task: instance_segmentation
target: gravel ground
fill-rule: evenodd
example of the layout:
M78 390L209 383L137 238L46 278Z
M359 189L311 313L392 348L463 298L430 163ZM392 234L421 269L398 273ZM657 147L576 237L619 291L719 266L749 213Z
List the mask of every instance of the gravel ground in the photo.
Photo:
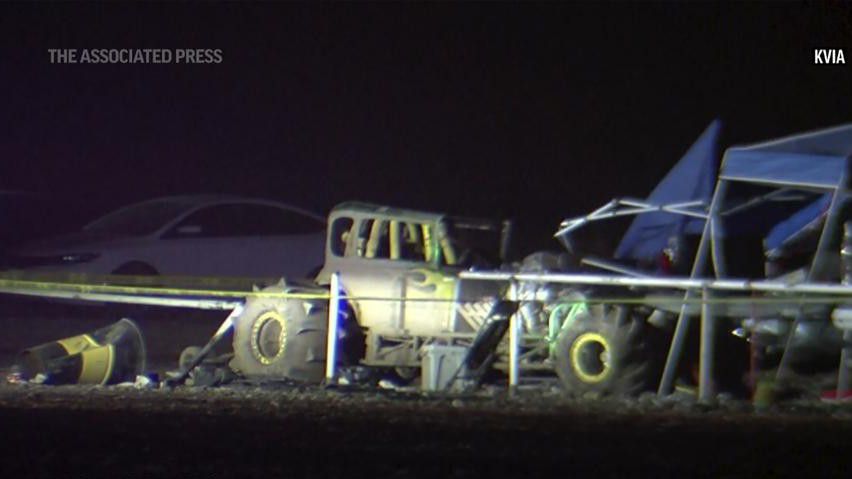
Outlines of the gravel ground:
M26 477L363 477L512 477L551 474L608 477L847 477L848 454L845 442L852 433L852 406L804 399L785 402L756 413L751 403L724 398L704 405L683 394L660 399L650 394L631 400L571 399L555 388L522 389L511 395L493 386L467 396L442 396L408 392L341 388L297 387L278 384L237 384L224 388L137 389L130 387L43 386L27 384L0 384L0 422L5 437L1 471ZM0 342L3 361L13 358L12 350L92 329L115 320L106 314L51 314L11 308L0 318L8 334ZM149 340L149 349L166 367L185 344L202 344L218 323L220 314L194 317L181 314L139 320Z
M409 393L311 388L238 386L212 389L188 388L145 390L116 387L6 385L0 388L0 418L6 438L3 457L4 471L28 476L85 477L114 474L120 477L333 477L373 475L392 477L507 477L556 473L619 477L651 476L732 477L846 477L847 449L844 442L852 432L852 407L820 403L787 404L767 413L755 414L749 404L733 401L703 405L686 398L658 399L649 395L637 400L572 400L553 392L520 391L512 397L494 389L464 397L440 397Z

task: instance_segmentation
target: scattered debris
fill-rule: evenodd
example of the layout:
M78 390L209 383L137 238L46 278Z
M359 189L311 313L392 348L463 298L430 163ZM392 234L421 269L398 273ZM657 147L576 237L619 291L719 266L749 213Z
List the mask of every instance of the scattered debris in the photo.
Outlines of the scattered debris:
M147 375L137 375L134 382L124 382L116 385L116 387L124 388L147 389L155 389L158 385L158 383Z
M117 384L132 380L145 371L146 352L143 336L137 325L130 319L122 319L112 325L87 333L28 348L18 355L15 365L12 380L54 385L69 384Z

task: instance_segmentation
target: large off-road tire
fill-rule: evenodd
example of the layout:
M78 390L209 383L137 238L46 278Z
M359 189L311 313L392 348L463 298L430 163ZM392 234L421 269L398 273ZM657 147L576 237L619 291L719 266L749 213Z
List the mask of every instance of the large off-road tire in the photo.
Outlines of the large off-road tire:
M327 329L327 312L323 308L305 307L307 303L299 299L289 299L256 297L248 300L243 312L236 320L233 339L234 357L230 365L235 371L249 378L286 379L304 382L320 382L324 377L326 353ZM263 291L282 291L276 287L271 287Z
M619 318L618 309L612 307L608 312L602 307L593 307L589 311L575 316L562 330L557 340L557 346L554 352L555 368L564 388L571 394L582 395L590 393L602 396L632 396L656 388L661 372L661 357L665 356L654 350L653 329L641 319L623 315Z

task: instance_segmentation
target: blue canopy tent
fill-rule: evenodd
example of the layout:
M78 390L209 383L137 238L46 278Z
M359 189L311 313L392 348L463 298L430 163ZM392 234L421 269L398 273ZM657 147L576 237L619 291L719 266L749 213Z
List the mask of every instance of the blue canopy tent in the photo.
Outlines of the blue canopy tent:
M715 277L727 277L725 250L720 239L733 228L761 228L771 222L764 244L780 246L798 231L824 216L816 250L804 277L806 281L832 281L832 260L829 247L830 239L837 236L841 208L848 197L848 166L852 151L852 123L752 145L728 148L724 155L718 181L693 265L691 278L702 274L708 260L712 260ZM670 391L679 359L686 339L687 324L684 306L680 313L659 389L663 393ZM701 384L708 384L712 375L714 324L711 308L702 309L701 354ZM792 210L778 207L777 201L792 193L800 195ZM775 215L780 213L787 215L776 220ZM795 323L790 330L794 332L799 329ZM691 292L686 292L685 299L690 297Z
M807 275L807 280L832 280L830 260L826 249L838 230L840 207L845 203L847 196L848 163L852 154L852 123L835 127L746 146L732 147L725 152L719 176L719 183L711 203L710 220L704 234L710 239L714 267L717 277L725 276L724 256L717 240L723 236L722 224L730 225L731 212L736 209L754 211L738 213L735 227L742 229L744 225L753 228L770 218L773 223L766 233L764 244L768 251L777 250L804 231L821 227L819 242ZM730 191L734 188L750 188L762 188L771 192L747 200L749 205L732 204ZM778 202L783 195L793 192L809 195L807 201L791 202L786 208ZM784 214L783 219L776 219L778 214ZM703 260L697 257L696 263Z
M720 123L717 119L710 124L695 143L652 192L647 201L653 204L664 204L693 200L703 200L716 205L716 213L712 231L714 238L747 233L760 233L766 236L765 245L768 252L777 249L806 229L812 229L821 222L833 203L834 194L844 183L847 161L852 153L852 124L751 145L728 148L719 175L719 186L714 197L717 146ZM614 252L617 259L647 260L655 258L668 246L669 239L687 234L702 234L706 223L704 219L663 211L655 211L637 215ZM759 186L763 192L774 189L794 190L812 194L803 198L781 202L778 194L765 194L763 198L749 198L752 204L724 210L733 199L725 197L730 182ZM723 275L724 267L716 260L717 275ZM722 258L722 251L717 248L713 255Z
M833 190L839 187L847 169L847 161L852 153L852 124L840 126L747 146L729 148L725 154L719 180L752 182L776 186L784 186L809 187L826 190Z
M701 135L678 162L655 188L647 199L648 203L660 205L693 200L701 200L708 204L712 195L715 181L718 150L718 137L722 123L717 119L710 123ZM670 238L688 234L701 234L704 228L705 219L664 211L654 211L636 216L616 249L615 257L619 259L648 260L656 258L666 247Z
M767 249L782 249L794 241L796 249L806 246L806 255L796 250L790 257L797 262L805 256L804 280L810 282L836 282L839 263L838 230L841 221L852 215L849 188L848 166L852 155L852 124L726 150L719 173L716 179L716 144L720 122L714 121L655 189L647 200L616 199L587 215L564 220L555 235L569 247L568 234L587 222L629 215L637 215L618 247L615 257L640 261L658 258L672 238L701 232L690 275L694 279L705 274L711 261L716 278L728 278L728 271L743 278L763 277ZM695 299L696 290L686 289L659 389L662 394L670 393L688 328L688 300ZM701 384L704 389L711 383L715 332L714 308L701 307ZM592 262L584 258L582 263L641 278L645 273L596 259ZM728 269L725 258L728 252L736 259ZM701 292L703 298L710 298L711 290ZM758 266L758 276L752 276L754 265ZM733 281L731 285L749 283ZM707 388L700 394L707 397Z
M787 244L795 240L805 232L813 230L819 227L823 220L831 204L832 195L827 193L822 195L817 199L798 211L787 219L774 226L764 240L767 255L772 255Z

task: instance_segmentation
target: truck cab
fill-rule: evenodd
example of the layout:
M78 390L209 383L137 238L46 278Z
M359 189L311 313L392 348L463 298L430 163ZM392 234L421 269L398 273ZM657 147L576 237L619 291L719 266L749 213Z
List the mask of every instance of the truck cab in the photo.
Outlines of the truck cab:
M367 345L364 364L378 366L419 366L418 349L428 342L470 338L475 334L493 304L502 294L502 287L492 282L460 280L457 274L464 269L480 267L497 268L505 259L510 227L509 223L475 219L451 217L440 214L393 208L363 203L343 203L330 212L325 264L317 278L318 284L328 284L332 273L338 273L348 308L365 334Z

